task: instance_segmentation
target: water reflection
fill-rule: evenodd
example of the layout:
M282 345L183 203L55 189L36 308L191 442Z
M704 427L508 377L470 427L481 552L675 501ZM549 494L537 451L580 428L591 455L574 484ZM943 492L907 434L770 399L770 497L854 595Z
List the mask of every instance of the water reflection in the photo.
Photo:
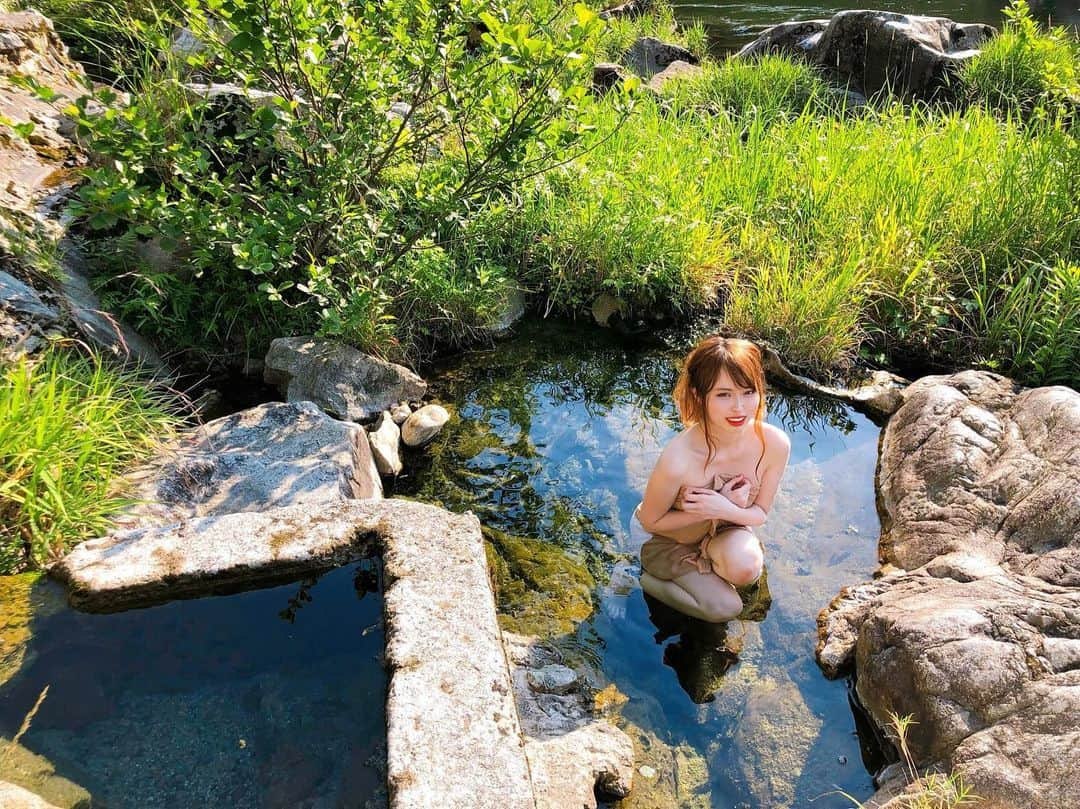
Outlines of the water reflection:
M785 21L829 18L838 11L857 7L842 0L805 0L801 2L766 3L745 3L705 2L701 0L671 0L677 19L686 25L699 21L708 29L712 50L718 56L737 49L753 39L764 29ZM971 23L976 22L988 23L1000 29L1003 20L1001 12L1008 4L1003 0L876 0L872 8L892 12L947 17L959 22ZM1075 2L1063 0L1032 0L1030 4L1035 18L1045 22L1075 27L1080 25L1080 10Z
M860 765L860 746L844 683L826 682L813 661L816 614L843 585L866 579L876 564L877 523L873 487L878 429L860 414L834 402L770 392L770 419L784 426L794 443L782 490L760 535L766 547L767 580L744 600L748 610L725 627L701 624L646 599L637 583L637 554L644 537L630 530L631 516L661 449L679 428L670 396L683 346L673 337L671 350L626 345L607 331L540 323L483 355L425 374L437 395L454 410L450 424L431 447L411 458L398 491L460 511L471 510L498 534L489 532L489 557L495 568L504 625L547 635L570 658L593 664L629 699L622 711L628 731L655 754L657 740L676 752L656 767L666 774L643 786L644 804L672 806L787 806L844 807L847 800L828 795L837 786L861 799L872 791L869 775ZM661 800L652 789L662 781L670 787Z
M35 613L21 669L0 691L0 735L10 739L44 685L50 689L15 755L4 763L4 779L29 785L61 806L89 792L95 806L152 808L185 806L276 807L385 805L385 674L380 663L384 642L381 625L382 599L377 595L379 570L373 560L292 584L224 597L197 599L115 614L90 615L63 608ZM60 586L43 579L37 586L62 599Z

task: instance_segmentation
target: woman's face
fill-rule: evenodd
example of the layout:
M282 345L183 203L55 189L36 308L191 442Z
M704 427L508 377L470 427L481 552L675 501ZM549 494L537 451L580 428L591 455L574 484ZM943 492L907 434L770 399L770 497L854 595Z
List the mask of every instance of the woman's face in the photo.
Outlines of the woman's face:
M717 434L728 433L736 433L746 428L751 422L758 408L759 395L753 387L738 386L725 368L716 380L706 399L706 412L711 431L715 430Z

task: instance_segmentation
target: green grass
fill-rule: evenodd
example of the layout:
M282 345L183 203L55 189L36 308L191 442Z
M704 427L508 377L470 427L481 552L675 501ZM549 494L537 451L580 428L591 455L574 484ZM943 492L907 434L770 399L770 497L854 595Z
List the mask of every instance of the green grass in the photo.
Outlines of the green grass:
M663 0L656 0L652 6L652 13L632 18L625 17L609 20L595 52L589 55L597 62L620 62L622 57L635 41L643 37L652 37L687 48L700 60L707 59L708 39L704 26L699 23L687 26L680 26L675 19L673 8ZM601 3L598 7L614 5L612 3Z
M718 64L706 64L700 75L667 83L663 92L682 109L691 109L709 116L723 112L738 117L774 119L780 117L794 118L805 112L821 113L834 111L837 105L832 99L827 84L815 69L803 63L775 56L768 56L754 62L731 60Z
M116 487L118 476L130 463L147 456L178 422L176 409L170 397L131 374L114 370L95 358L87 358L53 347L37 362L24 359L3 368L0 399L0 574L10 574L51 561L75 543L107 531L111 517L128 502Z
M1076 42L1063 27L1043 29L1036 23L1025 0L1014 0L1004 12L1006 19L1001 34L988 42L976 57L964 63L959 79L970 97L976 103L1020 117L1040 116L1073 115L1080 101L1080 51Z
M825 371L846 365L862 351L953 364L983 360L1016 370L1022 378L1061 381L1076 377L1076 336L1045 350L1056 357L1047 377L1016 361L1008 340L985 340L979 318L1007 322L1020 314L1002 300L1011 293L1010 278L1027 266L1055 265L1080 249L1080 148L1073 133L1056 126L1031 127L1000 119L981 109L948 112L894 107L843 120L808 109L795 115L696 115L694 95L674 93L667 106L643 100L635 118L581 161L540 179L528 190L518 219L505 227L514 234L507 254L520 264L527 285L543 293L551 310L576 313L602 292L614 293L639 314L656 308L685 318L712 305L721 305L730 326L770 340L800 366ZM1074 323L1067 306L1039 307L1029 313L1023 329L1036 352L1062 324ZM752 93L740 84L741 109L778 108L774 100L746 104ZM1065 289L1071 277L1063 269L1054 276ZM974 270L986 266L984 282L976 286ZM596 121L601 132L610 120Z

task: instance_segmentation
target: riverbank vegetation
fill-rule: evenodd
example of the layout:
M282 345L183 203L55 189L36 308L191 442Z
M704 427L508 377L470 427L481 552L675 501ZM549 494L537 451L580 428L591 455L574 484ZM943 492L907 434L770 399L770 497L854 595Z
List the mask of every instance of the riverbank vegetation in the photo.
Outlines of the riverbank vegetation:
M687 322L704 315L776 345L792 364L825 376L841 374L855 363L899 366L908 373L974 365L999 370L1031 385L1080 380L1080 177L1078 48L1072 34L1038 28L1022 0L1008 10L1003 32L957 75L950 99L929 106L879 98L858 109L809 67L775 56L756 63L706 61L699 77L670 82L659 95L632 87L599 100L587 91L592 63L617 56L642 32L704 49L703 29L676 30L669 8L645 18L603 25L584 7L562 14L540 0L492 16L472 2L432 5L422 0L395 0L394 15L305 0L301 22L290 4L215 3L213 15L193 0L183 9L204 50L166 58L168 38L141 27L151 58L122 81L134 93L131 106L80 120L99 160L73 207L97 250L103 289L120 312L157 339L207 360L258 354L273 335L315 331L391 357L414 359L436 346L459 345L485 335L505 314L519 288L538 312L580 317L603 292L618 298L626 320ZM228 81L267 93L253 101L192 93L183 82ZM147 243L178 258L177 267L147 260Z
M85 539L105 533L111 518L129 502L117 487L118 477L128 465L149 455L180 421L175 400L136 375L114 369L95 356L84 356L75 348L52 347L36 360L24 358L0 369L0 575L40 566Z

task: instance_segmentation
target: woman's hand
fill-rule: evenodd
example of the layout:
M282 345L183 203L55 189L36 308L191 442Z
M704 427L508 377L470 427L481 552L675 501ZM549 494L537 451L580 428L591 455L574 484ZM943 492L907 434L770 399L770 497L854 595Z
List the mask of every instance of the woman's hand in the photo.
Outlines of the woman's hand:
M720 493L729 499L732 503L740 508L748 508L750 499L750 480L746 475L739 474L727 481L721 488Z
M698 516L701 520L717 520L732 521L734 504L727 495L706 487L695 487L687 486L684 490L682 505L682 511Z

